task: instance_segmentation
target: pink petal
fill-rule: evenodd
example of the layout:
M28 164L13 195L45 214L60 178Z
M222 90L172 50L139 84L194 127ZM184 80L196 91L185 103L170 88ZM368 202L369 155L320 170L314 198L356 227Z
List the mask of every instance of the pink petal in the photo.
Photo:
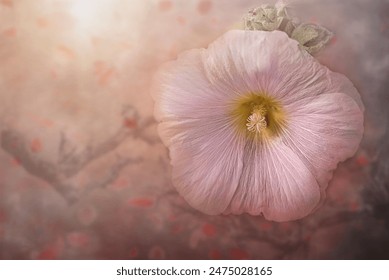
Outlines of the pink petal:
M274 59L279 53L286 52L288 56L290 51L289 46L294 53L297 48L297 42L288 38L287 34L277 31L271 32L234 30L226 33L211 44L203 55L204 64L207 77L214 87L228 95L235 95L235 98L251 92L267 92L269 80L269 74L272 75L273 71Z
M219 214L223 212L230 202L237 188L243 164L242 160L244 144L244 139L238 137L232 127L214 120L207 123L200 120L193 119L184 121L171 121L161 123L159 127L160 133L162 137L169 140L171 163L173 167L173 184L192 207L198 209L207 214Z
M329 93L310 98L306 98L284 107L288 114L288 123L283 137L284 141L299 157L306 165L314 175L322 188L326 187L338 162L342 161L354 155L357 150L363 134L363 112L357 103L348 95L341 93Z
M155 108L155 115L158 121L177 120L182 120L196 118L205 120L217 116L221 110L214 110L209 108L219 108L223 106L225 102L225 94L214 89L205 75L202 57L203 50L198 49L185 52L179 56L177 60L164 65L157 74L155 80L152 91L152 95L156 103Z
M345 75L338 73L334 72L330 72L329 82L331 83L330 90L327 92L334 92L343 93L347 95L353 99L357 104L361 111L365 110L364 109L364 105L363 104L359 93L352 83Z
M184 53L175 61L164 66L158 74L153 90L153 96L156 102L156 118L160 121L159 130L160 135L165 144L169 147L171 160L173 168L173 183L186 200L194 207L208 214L221 214L228 205L237 187L242 167L242 158L244 143L244 139L240 139L232 123L227 95L213 86L206 76L202 59L204 50L192 50Z
M265 38L264 33L260 32L257 33L234 30L226 33L211 44L209 46L206 52L203 53L203 57L204 65L207 77L214 87L227 95L234 95L237 97L242 94L248 93L254 90L256 91L262 89L262 83L257 80L260 76L258 74L267 69L270 64L269 57L263 53L268 51L265 43L264 45ZM258 53L257 50L264 50Z
M158 73L152 93L156 102L155 113L157 120L161 122L159 129L160 135L165 144L169 147L171 160L173 167L173 183L178 190L192 206L206 213L213 214L218 214L223 212L229 204L238 185L242 167L242 162L244 139L237 139L236 130L231 124L230 117L230 100L237 97L235 90L241 92L241 88L235 86L228 81L240 81L236 72L232 72L232 66L228 64L235 55L225 51L225 45L218 51L218 44L224 44L224 38L218 40L206 50L194 50L184 53L175 61L164 66ZM229 40L246 32L229 32L224 36ZM247 36L248 40L255 40L251 36ZM241 73L243 79L246 73Z
M293 151L279 140L275 140L264 144L255 144L247 145L244 156L244 166L239 186L229 207L225 213L240 214L246 212L253 215L260 215L262 212L266 219L280 222L298 219L308 215L314 208L320 200L320 194L319 187L314 177L305 165Z

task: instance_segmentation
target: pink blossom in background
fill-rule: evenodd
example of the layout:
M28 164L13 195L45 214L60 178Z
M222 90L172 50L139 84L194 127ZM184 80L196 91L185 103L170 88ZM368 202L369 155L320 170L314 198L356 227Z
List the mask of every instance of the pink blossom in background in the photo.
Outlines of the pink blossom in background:
M338 163L354 155L362 138L363 130L363 105L356 89L345 76L331 71L298 46L298 42L291 39L283 32L243 31L228 31L206 49L197 49L185 52L176 60L164 66L158 74L153 95L156 102L155 116L160 123L159 130L163 142L169 147L173 174L173 184L190 205L207 214L237 214L248 213L254 215L263 214L266 219L277 221L286 221L302 218L314 210L325 196L324 192Z

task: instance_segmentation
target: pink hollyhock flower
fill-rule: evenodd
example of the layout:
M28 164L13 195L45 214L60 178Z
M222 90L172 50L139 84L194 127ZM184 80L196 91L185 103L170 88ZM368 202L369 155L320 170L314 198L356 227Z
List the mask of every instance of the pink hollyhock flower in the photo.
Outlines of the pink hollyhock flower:
M153 96L156 102L156 119L160 122L159 131L162 139L170 151L174 185L191 206L207 214L240 214L246 212L253 215L263 214L267 220L286 221L302 218L313 211L324 197L324 191L338 162L343 161L356 152L363 133L363 105L356 89L345 76L331 71L298 46L298 42L279 31L236 31L228 32L205 49L198 49L185 52L175 61L167 64L157 75Z

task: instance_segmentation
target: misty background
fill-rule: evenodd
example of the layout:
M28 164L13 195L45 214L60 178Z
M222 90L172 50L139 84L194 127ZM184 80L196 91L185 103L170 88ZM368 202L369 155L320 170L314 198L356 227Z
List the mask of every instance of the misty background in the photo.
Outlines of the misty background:
M153 74L163 62L176 58L177 54L188 49L204 47L230 29L241 28L243 16L252 8L271 1L236 0L165 0L134 1L114 0L0 0L0 259L351 259L389 258L389 147L388 137L389 39L389 1L381 0L313 1L288 1L290 14L303 22L318 23L336 34L328 46L315 57L332 70L346 75L358 89L365 105L365 133L359 150L354 157L339 165L329 186L325 205L304 219L295 222L275 223L247 215L235 216L207 216L191 208L177 193L171 183L168 153L158 136L153 115L153 102L149 94Z

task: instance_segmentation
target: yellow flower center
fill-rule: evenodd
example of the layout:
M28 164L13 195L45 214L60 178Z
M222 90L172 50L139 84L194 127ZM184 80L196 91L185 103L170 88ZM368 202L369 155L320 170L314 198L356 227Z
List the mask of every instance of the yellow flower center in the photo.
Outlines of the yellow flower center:
M244 133L247 137L261 139L268 139L280 135L285 125L285 113L280 103L273 98L263 93L250 93L233 102L232 107L232 118L239 132Z

